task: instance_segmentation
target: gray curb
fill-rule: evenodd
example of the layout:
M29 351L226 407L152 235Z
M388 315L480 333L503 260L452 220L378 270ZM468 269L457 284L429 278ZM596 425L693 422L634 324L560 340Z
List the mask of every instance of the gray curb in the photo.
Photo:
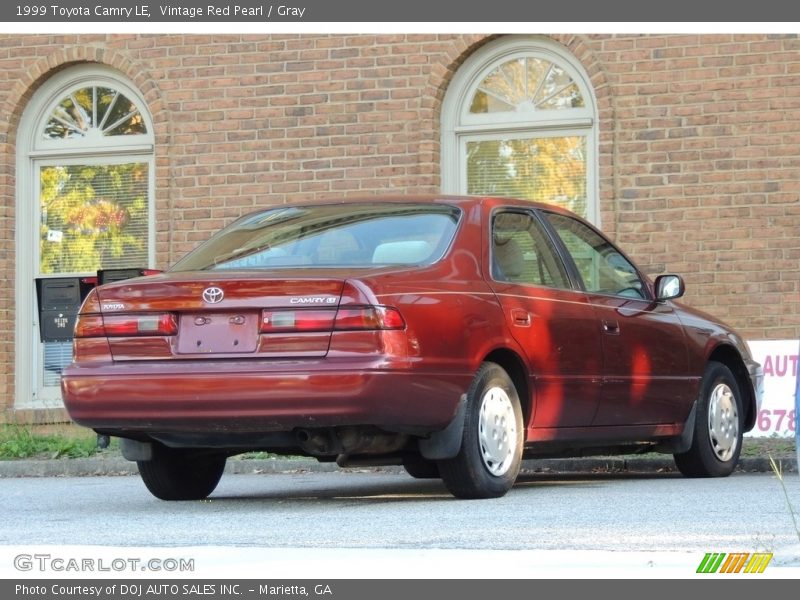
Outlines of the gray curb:
M0 478L31 477L73 477L134 475L138 473L136 465L119 456L68 459L40 460L14 460L0 461ZM594 473L664 473L677 472L672 458L638 458L611 457L603 458L525 460L521 471L525 474ZM335 463L322 463L309 459L232 459L227 462L225 474L264 474L310 472L330 472L340 470ZM740 460L738 471L743 472L773 472L768 458L745 458ZM400 466L364 467L356 470L395 473L405 472ZM797 464L794 458L779 459L783 472L797 472Z

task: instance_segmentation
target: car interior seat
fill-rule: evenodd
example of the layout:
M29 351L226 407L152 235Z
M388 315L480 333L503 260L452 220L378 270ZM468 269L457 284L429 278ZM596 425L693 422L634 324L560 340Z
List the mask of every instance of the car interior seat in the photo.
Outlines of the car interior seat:
M524 255L521 247L512 237L508 236L495 235L493 242L493 251L492 274L495 279L501 281L515 281L522 276L524 269Z

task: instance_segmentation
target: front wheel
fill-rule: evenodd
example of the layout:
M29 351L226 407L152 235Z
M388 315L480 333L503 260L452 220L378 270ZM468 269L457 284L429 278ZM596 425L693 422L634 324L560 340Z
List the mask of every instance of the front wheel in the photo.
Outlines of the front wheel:
M730 475L736 467L741 450L743 434L743 404L741 392L735 377L726 365L716 362L710 362L706 369L701 384L701 391L698 401L693 443L687 452L673 455L680 473L688 477L722 477Z
M439 472L448 490L455 496L461 498L491 498L503 496L514 484L520 469L523 446L523 424L521 407L517 391L506 371L497 364L488 362L480 367L467 393L467 406L461 448L455 458L438 461Z
M168 448L159 444L154 446L152 460L137 462L140 475L145 485L152 495L162 500L172 501L179 500L196 500L205 498L215 489L222 475L226 461L226 456L217 454L206 455L190 450Z

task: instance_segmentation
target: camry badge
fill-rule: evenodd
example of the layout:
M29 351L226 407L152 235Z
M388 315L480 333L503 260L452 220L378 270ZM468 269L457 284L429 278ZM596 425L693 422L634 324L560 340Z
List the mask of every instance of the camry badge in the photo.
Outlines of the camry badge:
M210 304L214 304L218 303L223 300L224 294L223 290L218 287L210 287L205 289L202 293L202 297L204 301Z

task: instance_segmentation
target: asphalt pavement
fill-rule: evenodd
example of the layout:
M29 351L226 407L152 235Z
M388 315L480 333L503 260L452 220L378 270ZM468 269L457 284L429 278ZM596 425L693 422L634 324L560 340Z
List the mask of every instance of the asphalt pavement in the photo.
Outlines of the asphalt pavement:
M136 464L126 460L116 453L107 453L88 458L66 458L38 460L26 459L0 461L0 478L17 477L66 477L134 475L138 474ZM666 473L677 472L674 462L669 455L651 456L622 456L608 457L525 460L521 472L530 474L545 473ZM334 463L321 463L313 459L289 458L246 458L234 457L227 461L226 474L241 474L327 472L345 470L403 473L403 467L397 466L341 469ZM773 471L768 457L745 457L740 459L738 471L743 472L766 473ZM782 457L777 459L785 473L797 472L796 458Z
M744 458L741 470L729 478L685 479L676 473L670 457L649 457L527 461L515 487L503 498L475 501L456 500L438 480L414 480L397 467L342 469L308 460L264 459L231 459L218 488L205 501L165 502L153 498L134 474L137 467L118 456L103 455L89 459L0 462L0 494L7 509L0 527L0 577L81 577L87 574L51 570L19 572L18 556L45 556L63 561L74 558L77 562L136 558L141 565L145 559L191 559L197 570L165 576L286 578L413 577L546 577L639 577L678 578L693 576L706 552L774 552L766 577L800 577L800 544L790 507L800 506L800 478L792 474L779 483L764 459ZM100 577L137 574L112 571Z

